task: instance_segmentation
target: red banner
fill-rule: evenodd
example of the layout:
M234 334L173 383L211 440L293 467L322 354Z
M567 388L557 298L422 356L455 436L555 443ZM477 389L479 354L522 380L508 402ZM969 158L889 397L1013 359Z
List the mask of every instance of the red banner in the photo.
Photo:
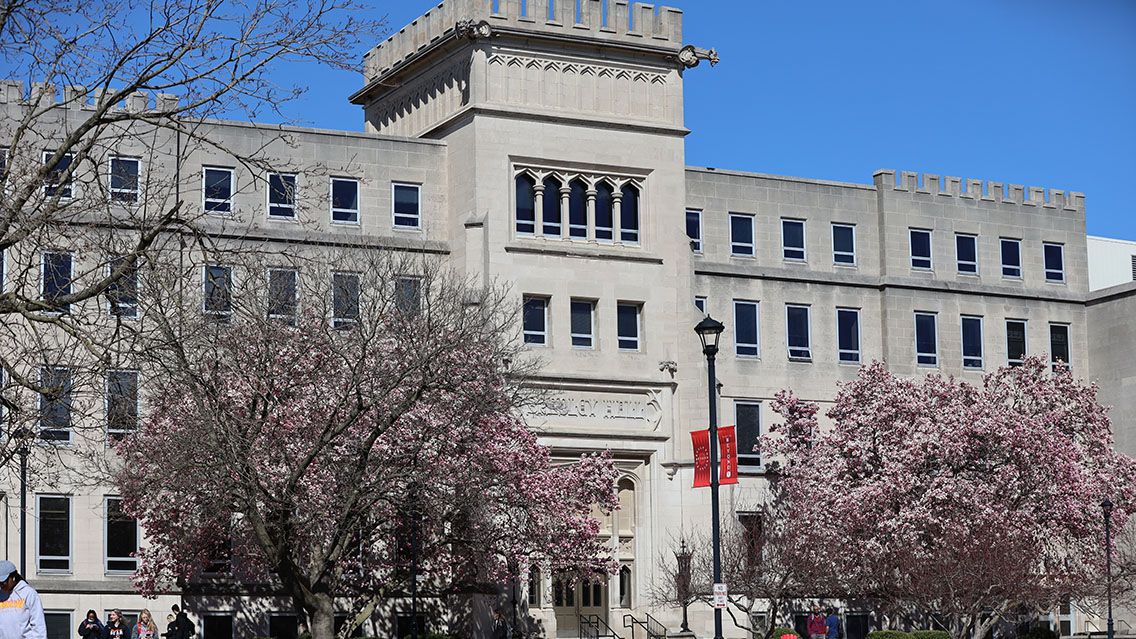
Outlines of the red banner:
M719 484L738 484L738 456L736 430L736 426L726 426L718 428L719 476Z
M694 454L694 488L705 487L709 487L711 483L710 447L709 430L691 431Z

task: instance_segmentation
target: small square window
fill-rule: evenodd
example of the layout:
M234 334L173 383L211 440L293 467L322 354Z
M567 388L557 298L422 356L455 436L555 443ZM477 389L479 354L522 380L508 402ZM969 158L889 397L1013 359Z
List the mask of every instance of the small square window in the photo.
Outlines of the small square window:
M140 170L140 160L136 158L118 157L112 157L110 161L110 195L113 202L134 203L139 200Z
M639 351L641 344L641 305L632 303L617 303L617 327L618 349Z
M420 206L420 186L416 184L398 183L392 183L392 207L393 223L396 228L406 228L417 229L421 227Z
M855 226L848 224L834 224L832 226L833 254L833 260L835 265L856 265L855 246Z
M978 271L977 244L977 235L961 234L956 234L956 257L957 273L967 275L976 275Z
M591 300L582 300L574 299L571 301L570 316L571 340L573 347L590 349L594 347L593 328L594 324L595 302Z
M269 173L268 178L268 217L276 219L294 219L296 215L296 175L291 174Z
M332 223L353 224L359 224L359 180L348 178L331 178L331 219Z
M686 210L686 233L690 241L691 250L695 253L702 253L702 246L701 211L695 210Z
M72 182L74 175L67 175L73 161L72 153L64 153L55 164L51 165L52 160L55 155L55 151L44 151L43 156L44 163L49 169L44 185L44 195L49 198L70 199L73 195L73 187Z
M809 307L804 305L786 305L786 334L789 359L793 361L811 361L811 334Z
M204 267L203 291L204 295L203 304L203 312L220 320L227 320L232 312L232 272L231 267L218 265L208 265Z
M838 359L840 363L859 363L861 359L860 347L860 309L844 308L837 308L837 317Z
M233 209L234 178L232 169L220 167L203 167L203 207L206 212L214 214L226 215L232 213Z
M1021 266L1020 240L1014 239L1002 238L1000 241L1002 274L1004 278L1020 279L1022 275Z
M332 272L332 327L336 329L343 329L353 327L360 317L361 290L361 281L358 273Z
M527 296L523 298L523 309L522 318L524 343L534 345L547 345L548 341L547 324L548 299L543 297Z
M758 302L739 300L734 300L734 316L735 348L737 357L756 358L760 356L759 339L759 313Z
M915 312L915 329L916 355L917 365L938 367L937 350L937 338L936 315L932 313Z
M932 256L931 231L920 229L909 229L910 241L910 250L911 268L921 270L930 270L932 267Z
M1044 259L1044 265L1046 281L1060 283L1065 281L1065 276L1063 254L1063 245L1055 243L1043 243Z
M806 259L805 236L805 222L801 220L782 219L781 223L782 229L782 238L783 256L785 260L803 261Z
M982 318L978 316L965 316L961 316L961 331L963 367L969 369L982 369L984 364L984 358Z
M731 255L735 256L752 257L755 253L754 215L732 213L729 215L730 226Z

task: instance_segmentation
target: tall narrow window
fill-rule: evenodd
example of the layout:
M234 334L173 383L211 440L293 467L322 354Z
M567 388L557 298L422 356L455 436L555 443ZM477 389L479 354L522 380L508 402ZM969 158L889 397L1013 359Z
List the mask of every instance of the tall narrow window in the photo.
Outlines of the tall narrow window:
M421 292L422 280L416 277L398 277L395 282L395 308L397 312L405 316L414 316L421 312Z
M350 328L357 322L360 316L361 286L360 276L356 273L334 272L332 276L332 326L337 329Z
M734 300L734 312L735 348L737 357L759 357L760 353L759 344L759 318L758 303L752 301Z
M132 318L137 316L138 308L138 275L137 262L131 264L127 257L119 256L109 259L107 272L108 276L121 271L121 276L107 286L106 293L108 300L110 314L114 316Z
M837 317L838 358L841 363L859 363L861 359L860 348L860 310L851 308L837 308Z
M932 269L932 256L931 231L922 229L909 229L911 266L913 269L928 270Z
M1000 238L1002 275L1007 278L1021 278L1021 265L1020 240L1014 239Z
M203 312L207 315L213 316L219 319L226 319L232 315L232 291L231 268L227 266L213 265L206 265L204 269L204 288Z
M938 366L936 316L932 313L915 312L915 322L916 361L919 366Z
M268 287L267 314L269 319L282 321L290 325L295 323L298 310L298 271L294 269L276 268L268 270Z
M530 608L536 608L542 606L541 593L541 573L537 565L530 565L528 576L527 600Z
M961 320L962 358L964 368L973 369L981 369L984 365L984 356L982 318L978 316L970 316L962 315Z
M1047 282L1065 282L1065 276L1063 254L1063 245L1056 243L1043 243L1045 278Z
M106 414L108 439L116 441L137 430L139 414L138 405L138 396L139 376L138 371L116 370L107 372L106 387Z
M783 257L787 260L806 260L805 235L805 222L801 220L782 219L781 223L782 231L782 237Z
M1050 354L1053 367L1055 371L1061 368L1070 366L1070 349L1069 324L1050 323Z
M137 158L117 157L112 157L110 161L110 168L109 183L111 200L116 202L133 203L139 200L139 186L140 162Z
M543 203L542 208L543 226L542 231L543 235L551 237L560 237L562 232L561 205L561 199L560 195L561 183L556 177L549 175L543 181Z
M789 359L799 361L811 361L810 339L811 335L809 311L809 307L804 305L786 305L786 329L788 352Z
M234 190L233 170L229 168L217 167L203 167L203 207L206 212L216 214L228 214L232 212L232 199Z
M523 298L523 332L524 344L543 345L548 344L547 323L548 299L543 297L527 296Z
M37 555L39 571L50 572L71 571L71 520L70 497L58 495L38 495Z
M137 520L129 516L124 512L121 498L113 497L107 497L105 504L106 509L105 530L106 547L105 568L106 572L134 572L137 568L137 560L133 555L138 549L139 533Z
M695 210L686 210L686 233L690 241L691 250L696 253L702 253L703 248L702 246L701 211Z
M70 303L61 300L72 293L72 254L64 252L45 252L43 256L42 269L42 299L50 308L52 312L64 313L70 311Z
M760 453L755 449L761 436L760 421L760 403L739 401L735 405L735 416L737 443L738 463L740 467L756 467L761 465Z
M1026 322L1022 320L1006 320L1007 349L1008 365L1013 366L1022 365L1027 354L1027 343Z
M640 191L634 184L625 184L621 189L620 239L623 243L636 244L640 242L640 222L639 213Z
M40 420L40 438L46 441L68 443L71 439L73 389L71 369L61 367L42 367L40 375L41 392L39 398Z
M72 182L74 174L68 175L74 156L70 153L64 153L53 166L50 164L56 152L44 151L43 156L44 165L48 165L48 174L44 186L44 195L49 198L59 197L61 199L67 199L73 197L73 189Z
M417 229L421 227L420 184L392 183L392 213L394 228Z
M595 215L595 238L600 241L612 241L614 237L613 225L614 223L613 214L614 191L611 185L604 181L600 181L596 186Z
M285 219L294 219L296 214L296 176L292 174L268 173L268 218Z
M360 220L359 189L359 180L348 178L331 178L331 219L332 223L353 224L358 224Z
M573 238L583 239L587 237L587 187L583 181L577 178L572 180L569 184L569 235Z
M977 242L977 235L961 234L956 234L956 264L958 273L963 274L973 275L978 273Z
M754 215L732 213L729 215L730 221L730 231L731 255L749 257L755 256L754 246L755 242L754 231Z
M632 572L629 566L625 565L620 568L619 575L619 604L621 608L631 608L632 578Z
M518 174L515 179L515 203L516 231L517 235L532 235L536 233L535 218L535 181L533 177L527 174Z
M833 263L839 265L856 265L855 246L855 226L848 224L841 224L833 223L832 228L833 254Z
M618 349L623 350L639 350L641 345L640 335L641 331L641 305L633 303L617 303L617 333Z
M591 300L572 299L570 313L571 338L572 346L580 348L593 348L594 344L593 331L594 320L595 302Z

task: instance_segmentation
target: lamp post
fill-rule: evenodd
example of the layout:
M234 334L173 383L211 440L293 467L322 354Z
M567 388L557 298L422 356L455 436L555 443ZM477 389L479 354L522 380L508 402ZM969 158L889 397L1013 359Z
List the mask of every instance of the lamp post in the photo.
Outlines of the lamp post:
M690 634L688 623L687 610L690 597L691 563L692 554L685 544L685 540L681 540L681 544L680 551L674 553L678 566L678 570L676 576L676 594L681 602L683 614L681 628L681 633Z
M22 426L13 432L13 436L19 443L15 452L20 458L20 562L19 569L21 574L26 574L26 526L27 466L27 459L30 452L28 440L33 433L27 428Z
M1101 506L1103 513L1105 529L1106 555L1106 581L1107 603L1107 639L1114 639L1114 626L1112 600L1112 581L1111 558L1111 517L1113 506L1112 501L1107 498L1102 501Z
M708 315L694 327L702 344L703 353L707 358L708 373L709 434L712 523L712 540L713 580L715 584L721 583L718 458L717 441L717 396L715 366L715 357L718 351L719 338L725 326ZM715 639L722 639L722 613L720 608L714 608Z

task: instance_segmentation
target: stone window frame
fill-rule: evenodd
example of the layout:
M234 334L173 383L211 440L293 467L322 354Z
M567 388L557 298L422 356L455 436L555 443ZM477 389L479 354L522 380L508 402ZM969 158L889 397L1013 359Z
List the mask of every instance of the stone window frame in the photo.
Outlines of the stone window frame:
M560 241L622 247L642 248L645 244L644 213L649 207L645 176L599 171L575 170L527 165L513 166L511 189L512 231L514 238L529 240ZM534 182L533 232L518 231L516 183L521 176L526 176ZM605 184L613 191L611 239L597 237L596 192L599 184ZM550 234L544 220L545 182L550 178L559 182L559 191L556 195L559 201L559 234ZM586 229L583 237L572 234L579 231L579 225L572 224L570 195L574 181L580 181L585 187L585 209ZM633 187L637 192L637 223L634 228L624 227L622 204L624 188ZM622 239L626 233L634 233L637 239L631 241Z

